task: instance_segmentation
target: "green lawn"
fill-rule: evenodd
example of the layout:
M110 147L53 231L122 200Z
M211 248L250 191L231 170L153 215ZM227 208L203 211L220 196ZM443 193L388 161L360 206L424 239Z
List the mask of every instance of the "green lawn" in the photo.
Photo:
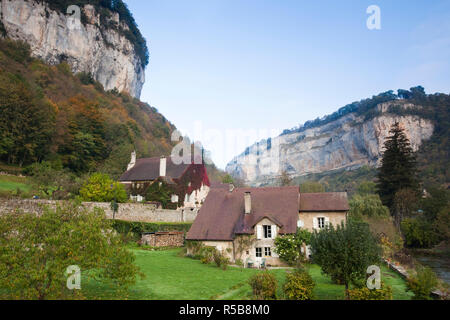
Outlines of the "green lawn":
M248 278L259 270L229 267L225 272L214 265L204 265L199 261L176 255L181 250L149 251L138 249L130 249L136 254L136 262L147 278L138 280L136 285L131 288L129 299L174 300L184 299L191 300L223 299L227 300L242 299L249 299L251 295L251 289L247 282ZM311 265L310 272L316 284L315 293L316 299L344 299L344 288L340 285L333 284L329 278L321 274L319 266ZM405 292L405 283L400 277L383 267L383 280L393 287L394 299L409 299L411 295ZM97 283L91 282L83 282L82 286L88 298L114 298L114 292L104 287L99 287ZM282 285L285 279L285 270L271 270L278 280L278 296L282 297Z
M31 190L31 186L28 181L26 177L22 177L5 175L0 175L0 192L13 192L19 189L23 191L27 192Z

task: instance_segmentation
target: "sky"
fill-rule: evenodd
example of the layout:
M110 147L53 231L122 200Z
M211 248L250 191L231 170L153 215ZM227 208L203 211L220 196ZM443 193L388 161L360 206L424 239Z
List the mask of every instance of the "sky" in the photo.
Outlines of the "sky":
M150 63L146 70L146 81L140 99L155 107L184 134L195 140L200 140L218 167L223 169L233 157L244 151L245 147L263 138L277 135L284 130L333 112L345 105L389 90L406 89L422 84L428 93L450 93L450 1L404 1L366 1L236 0L125 0L147 42L150 53ZM368 29L367 20L374 14L365 12L371 4L380 7L380 29Z

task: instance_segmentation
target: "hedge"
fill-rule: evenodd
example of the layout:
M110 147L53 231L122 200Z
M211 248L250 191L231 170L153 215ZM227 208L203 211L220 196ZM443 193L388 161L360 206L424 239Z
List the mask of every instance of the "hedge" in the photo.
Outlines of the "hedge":
M140 238L142 233L152 232L167 231L179 231L188 232L193 223L175 223L155 222L151 223L143 222L134 222L119 220L114 220L112 225L115 230L119 233L123 234L127 234L131 231L135 236Z

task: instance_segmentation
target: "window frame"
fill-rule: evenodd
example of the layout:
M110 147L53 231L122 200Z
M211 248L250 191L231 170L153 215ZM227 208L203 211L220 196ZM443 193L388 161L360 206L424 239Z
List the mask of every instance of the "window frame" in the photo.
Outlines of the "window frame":
M262 252L262 247L256 247L255 250L255 257L258 258L262 258L262 254L263 250Z
M264 247L264 256L268 257L272 257L272 252L271 247Z

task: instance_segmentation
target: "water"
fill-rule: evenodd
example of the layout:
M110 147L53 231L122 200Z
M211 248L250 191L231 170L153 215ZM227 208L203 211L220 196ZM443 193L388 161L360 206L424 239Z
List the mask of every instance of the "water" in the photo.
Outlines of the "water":
M439 278L445 282L450 285L450 256L448 255L439 256L431 255L426 255L414 254L415 258L424 265L429 267L436 273Z

